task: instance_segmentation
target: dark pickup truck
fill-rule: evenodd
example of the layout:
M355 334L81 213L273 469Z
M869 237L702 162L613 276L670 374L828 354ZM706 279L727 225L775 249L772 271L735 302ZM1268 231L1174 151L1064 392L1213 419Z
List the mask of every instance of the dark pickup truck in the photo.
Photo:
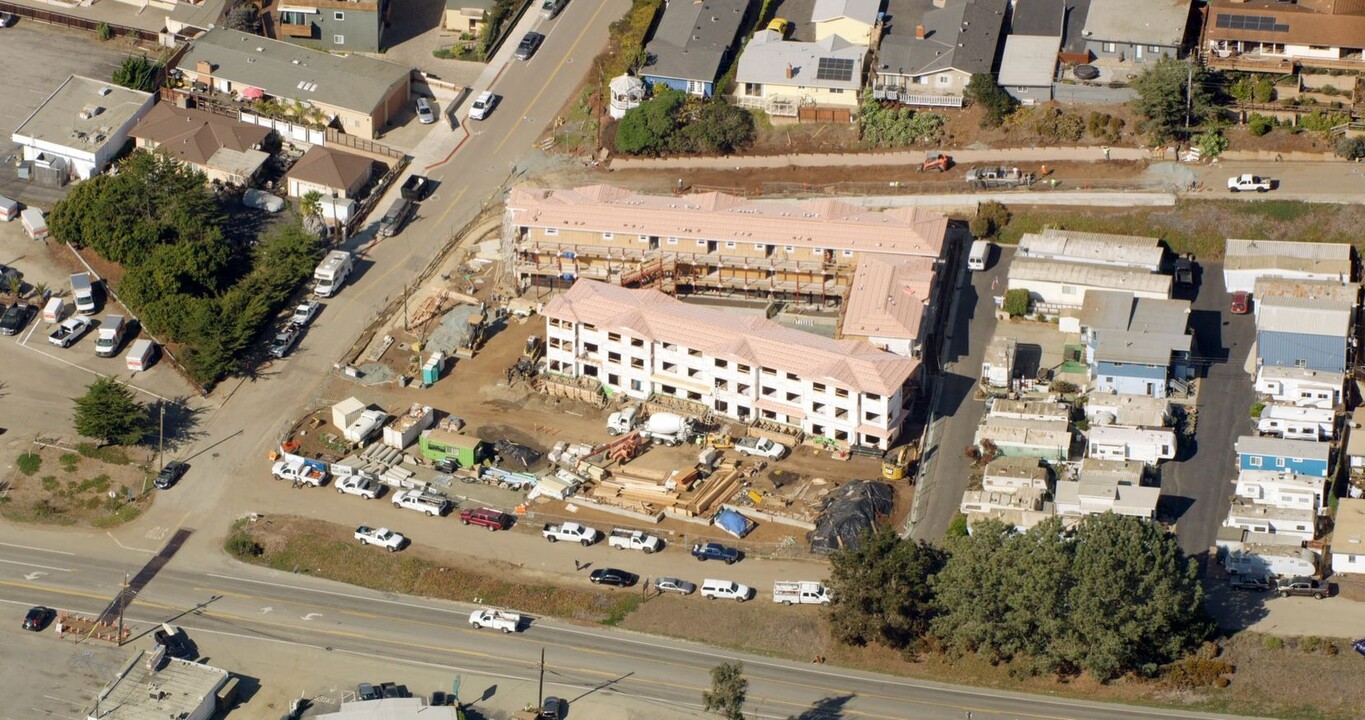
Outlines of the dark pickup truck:
M430 182L426 177L413 174L403 184L400 189L401 197L408 200L417 201L424 199L428 192L430 186Z
M462 524L469 525L477 525L485 527L490 531L505 530L511 526L512 518L508 514L492 508L464 509L459 514L459 519Z

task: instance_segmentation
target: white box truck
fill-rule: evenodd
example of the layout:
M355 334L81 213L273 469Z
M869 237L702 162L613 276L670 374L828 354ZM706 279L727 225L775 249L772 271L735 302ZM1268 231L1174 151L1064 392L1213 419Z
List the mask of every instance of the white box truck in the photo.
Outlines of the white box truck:
M135 341L126 357L126 362L128 370L136 372L143 371L149 368L154 360L157 346L148 338Z
M73 297L77 312L83 315L93 315L96 311L96 307L92 283L88 273L78 273L70 276L70 282L72 289Z
M353 267L354 262L353 255L347 251L335 250L329 253L315 270L314 278L315 282L314 293L320 297L331 297L337 293L348 277Z
M124 316L116 314L108 314L103 320L98 328L95 346L95 354L100 357L114 357L117 353L119 347L122 343L126 325Z
M820 583L811 581L775 581L773 591L773 598L774 602L790 605L795 604L828 604L831 600L830 596L827 591Z

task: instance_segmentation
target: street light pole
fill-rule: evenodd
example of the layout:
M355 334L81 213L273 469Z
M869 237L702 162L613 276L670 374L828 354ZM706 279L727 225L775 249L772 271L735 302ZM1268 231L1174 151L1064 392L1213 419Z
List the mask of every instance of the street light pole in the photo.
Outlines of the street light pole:
M124 612L127 602L126 594L127 594L129 582L129 577L126 571L125 576L119 597L119 607L118 626L116 640L116 646L121 647L124 640Z

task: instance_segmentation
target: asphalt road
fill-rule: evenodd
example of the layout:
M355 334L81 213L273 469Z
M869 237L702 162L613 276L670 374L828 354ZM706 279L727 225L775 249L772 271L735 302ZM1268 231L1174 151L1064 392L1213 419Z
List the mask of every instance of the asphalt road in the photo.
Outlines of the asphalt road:
M1112 705L946 685L750 655L598 627L583 627L537 617L523 632L507 635L489 630L475 631L465 623L473 606L383 594L341 584L243 566L218 558L166 565L139 594L124 618L136 637L165 620L183 627L192 640L226 634L260 641L368 657L396 672L393 663L432 664L483 676L525 680L536 676L541 650L545 650L548 691L571 697L585 693L622 694L673 709L696 709L701 692L709 686L709 670L724 659L742 660L750 683L748 712L761 718L845 718L958 720L970 712L975 720L1144 720L1148 718L1208 718L1224 716ZM118 592L126 573L135 573L147 555L120 550L101 557L5 542L0 548L0 593L10 603L42 604L89 614L101 612Z
M1197 402L1196 435L1192 444L1182 449L1178 462L1169 463L1162 468L1161 514L1175 520L1181 547L1189 555L1204 561L1230 504L1236 473L1234 447L1237 436L1250 433L1249 407L1254 396L1251 377L1244 370L1255 336L1253 315L1235 316L1228 312L1229 298L1223 280L1221 263L1200 263L1198 291L1193 300L1190 324L1195 337L1196 357L1204 369Z

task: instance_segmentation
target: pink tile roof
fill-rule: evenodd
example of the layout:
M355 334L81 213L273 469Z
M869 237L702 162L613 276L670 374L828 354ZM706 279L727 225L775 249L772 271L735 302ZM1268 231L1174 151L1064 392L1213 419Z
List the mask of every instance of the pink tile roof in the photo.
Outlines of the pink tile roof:
M550 319L595 325L599 329L680 345L714 357L794 373L803 379L830 383L856 392L891 395L908 381L917 369L919 361L883 351L861 340L837 340L788 328L761 317L740 315L716 309L687 304L654 289L630 289L581 278L565 293L552 299L541 313Z
M511 189L506 204L517 226L688 238L860 251L897 255L940 257L949 221L941 213L910 207L877 212L829 198L795 202L757 202L717 192L678 196L645 195L605 184L568 189L519 188Z
M921 323L925 314L935 273L935 259L922 257L901 257L881 255L865 255L860 260L852 282L842 324L842 334L861 337L898 338L915 339L919 337Z

